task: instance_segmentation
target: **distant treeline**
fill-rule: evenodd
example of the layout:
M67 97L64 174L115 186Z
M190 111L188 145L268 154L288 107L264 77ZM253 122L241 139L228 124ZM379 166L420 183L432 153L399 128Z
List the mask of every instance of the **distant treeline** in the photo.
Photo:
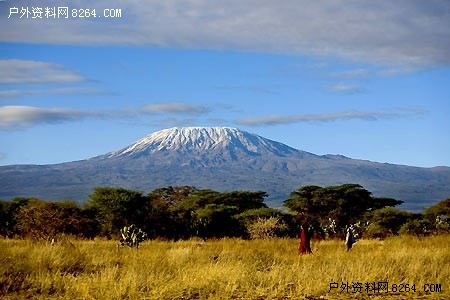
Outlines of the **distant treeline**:
M444 200L420 214L411 213L393 208L403 202L394 199L373 197L369 191L356 184L345 184L338 186L323 187L315 186L305 186L293 191L284 203L285 209L281 210L268 207L264 202L267 193L262 191L242 191L220 192L208 189L204 190L189 186L159 188L145 195L141 192L122 188L110 187L97 187L90 196L90 200L81 207L72 201L48 201L32 198L16 198L10 201L0 201L0 235L7 237L14 237L52 240L63 234L86 238L103 237L116 238L123 227L133 224L139 227L152 239L187 239L192 237L209 238L234 237L250 238L293 237L298 236L300 224L308 226L318 237L325 238L341 237L346 227L351 226L359 237L380 238L398 234L411 234L419 236L446 232L450 232L450 199Z

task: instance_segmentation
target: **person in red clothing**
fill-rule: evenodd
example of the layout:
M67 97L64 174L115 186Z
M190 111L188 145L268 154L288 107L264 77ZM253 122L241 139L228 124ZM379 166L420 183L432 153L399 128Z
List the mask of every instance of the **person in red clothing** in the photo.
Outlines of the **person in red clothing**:
M308 227L309 227L306 223L302 225L301 224L300 239L299 254L311 254L312 252L310 244L311 237L311 233Z

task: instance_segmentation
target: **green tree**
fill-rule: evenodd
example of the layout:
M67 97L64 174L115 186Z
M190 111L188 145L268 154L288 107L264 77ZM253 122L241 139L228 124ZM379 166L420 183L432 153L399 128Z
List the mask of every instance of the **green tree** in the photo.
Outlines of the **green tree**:
M5 237L9 235L9 225L10 227L9 220L10 218L8 210L9 210L9 202L3 201L0 200L0 235L5 236Z
M152 205L156 206L169 207L175 206L182 201L188 196L197 190L194 186L179 186L175 187L169 186L168 187L160 188L154 190L146 196L151 199Z
M424 215L425 220L428 222L432 231L437 234L450 232L450 198L448 198L432 206L425 210Z
M264 198L268 195L264 192L258 191L255 192L245 191L219 192L207 189L208 190L196 190L191 193L176 205L170 208L177 223L179 228L182 228L182 232L181 237L186 238L193 235L197 235L205 238L212 237L235 236L244 236L246 231L242 224L234 217L248 209L268 208L264 203Z
M168 186L169 187L155 189L147 195L149 209L146 224L142 226L148 234L150 238L163 237L173 239L178 239L186 235L186 220L184 220L185 215L183 210L178 207L189 195L198 190L194 187L190 186L180 186L176 187ZM190 214L186 214L187 219L191 218Z
M401 227L410 220L416 219L420 218L420 215L416 215L408 212L399 210L391 207L386 207L374 211L367 215L367 219L369 223L366 229L365 236L373 238L383 238L394 235L398 234Z
M100 225L97 219L97 210L87 205L81 209L80 216L80 226L81 230L79 234L80 236L91 239L99 235L100 233Z
M264 208L250 209L246 210L243 212L234 216L237 219L245 225L251 224L252 223L259 219L265 219L273 217L278 218L283 218L286 214L284 213L280 210L272 208L266 207L262 207Z
M239 236L242 231L240 227L240 223L233 217L238 211L236 207L224 204L219 204L214 203L210 204L207 204L203 207L197 209L193 211L191 222L190 226L192 230L192 234L204 238L232 236Z
M393 206L403 203L403 201L387 198L379 198L373 197L369 191L357 184L345 184L338 186L321 187L317 186L304 186L292 192L289 199L284 202L284 205L293 211L298 213L299 218L299 222L306 223L314 227L324 227L328 226L330 222L334 222L338 228L342 228L357 221L367 212L373 211L384 207Z
M16 216L21 207L25 206L33 198L27 198L17 197L10 201L1 201L1 210L2 210L0 218L0 234L8 237L12 237L18 233L16 229Z
M425 210L424 215L431 218L431 220L435 219L438 216L446 216L450 217L450 198L448 198L432 206Z
M230 206L235 206L239 212L242 212L251 209L265 208L268 206L264 203L264 199L269 195L263 191L233 191L231 192L227 192L221 193L213 200L214 202Z
M99 223L101 236L102 235L110 237L113 234L119 234L120 229L124 227L133 224L140 226L145 222L146 215L148 214L147 198L143 196L141 192L121 188L109 187L96 187L90 196L91 200L89 202L87 207L95 211L96 213L96 219Z

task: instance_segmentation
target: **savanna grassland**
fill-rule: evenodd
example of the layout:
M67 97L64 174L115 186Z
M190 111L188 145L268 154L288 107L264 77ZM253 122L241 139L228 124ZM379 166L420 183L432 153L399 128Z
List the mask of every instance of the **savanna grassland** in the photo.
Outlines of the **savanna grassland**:
M0 239L0 298L5 299L450 299L450 236L442 235L419 239L408 236L395 237L384 240L360 240L348 254L341 240L329 240L312 243L313 255L297 255L298 241L294 239L249 240L235 239L225 239L204 241L195 239L175 242L165 241L147 241L141 244L140 249L122 248L118 250L116 241L105 241L71 240L54 245L28 240ZM366 291L366 283L389 282L389 293ZM427 287L436 291L426 293L423 286L427 284L441 284ZM341 292L344 282L349 284L349 290ZM356 286L352 287L352 283L361 283L361 290ZM392 291L393 284L397 285L397 292ZM404 284L401 292L399 284ZM411 291L414 283L416 291Z

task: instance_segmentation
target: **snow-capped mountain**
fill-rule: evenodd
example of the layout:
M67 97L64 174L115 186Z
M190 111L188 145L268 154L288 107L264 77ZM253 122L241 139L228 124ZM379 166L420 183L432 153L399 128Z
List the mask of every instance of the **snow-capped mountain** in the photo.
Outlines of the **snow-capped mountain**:
M305 156L318 157L316 155L295 149L281 143L273 141L251 133L228 127L185 127L165 129L151 134L124 148L92 159L96 160L121 161L126 160L137 168L150 168L158 166L173 167L181 167L185 166L207 168L234 168L252 170L259 169L267 171L274 171L280 168L298 168L299 159Z
M304 185L318 185L322 186L355 183L361 184L376 196L384 196L406 201L404 207L417 210L442 200L450 196L450 167L423 168L379 163L352 159L339 155L325 155L321 156L295 149L281 143L233 128L223 127L185 127L183 128L172 128L155 132L122 149L85 160L51 165L14 165L0 167L0 200L20 196L47 199L75 199L81 202L86 200L96 186L117 186L147 192L159 187L188 185L221 191L228 190L262 190L270 193L269 204L278 205L289 197L289 193Z
M145 137L125 148L108 154L108 157L122 157L126 156L131 157L145 153L150 154L161 151L175 151L185 153L204 153L209 152L238 151L252 155L257 155L270 154L283 156L300 151L280 143L263 138L257 135L242 131L235 128L223 127L184 127L182 128L172 128L159 131L151 134Z

